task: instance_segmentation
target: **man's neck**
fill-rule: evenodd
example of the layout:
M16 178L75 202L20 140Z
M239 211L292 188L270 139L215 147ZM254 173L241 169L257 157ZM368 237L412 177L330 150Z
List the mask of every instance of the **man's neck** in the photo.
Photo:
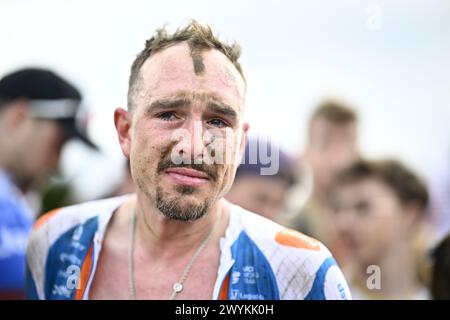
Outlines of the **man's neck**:
M224 213L226 205L223 200L218 201L202 218L194 221L182 221L170 219L164 216L154 205L150 205L148 198L142 197L138 194L134 202L131 206L133 211L136 210L136 242L137 246L145 247L145 251L151 256L165 257L170 259L194 251L208 235L214 227L217 220L222 215L221 220L223 223L225 214ZM211 242L223 233L223 228L224 224L220 223L217 227L212 236ZM129 215L130 219L133 215Z

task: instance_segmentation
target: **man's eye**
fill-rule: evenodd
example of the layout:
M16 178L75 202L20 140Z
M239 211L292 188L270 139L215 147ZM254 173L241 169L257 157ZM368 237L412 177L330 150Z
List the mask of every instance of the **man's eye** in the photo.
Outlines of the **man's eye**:
M229 126L227 125L229 124L224 121L220 119L211 119L213 120L209 120L208 123L209 124L215 127L219 128L223 128Z
M172 112L164 112L160 114L157 117L162 120L167 121L175 120L176 118L175 114Z

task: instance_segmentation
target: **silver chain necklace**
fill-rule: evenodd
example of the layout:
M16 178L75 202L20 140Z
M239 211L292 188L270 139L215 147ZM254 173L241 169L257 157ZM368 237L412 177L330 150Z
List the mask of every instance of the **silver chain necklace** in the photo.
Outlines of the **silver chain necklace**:
M189 274L191 268L194 262L198 257L203 250L210 239L219 222L221 219L222 211L218 218L208 234L197 249L186 266L178 282L174 283L172 289L170 300L174 300L177 294L183 290L183 285L187 278ZM134 264L134 248L136 224L136 217L137 219L136 208L133 212L132 219L130 225L130 234L128 264L129 283L129 287L130 295L132 300L136 300L136 289L135 285Z

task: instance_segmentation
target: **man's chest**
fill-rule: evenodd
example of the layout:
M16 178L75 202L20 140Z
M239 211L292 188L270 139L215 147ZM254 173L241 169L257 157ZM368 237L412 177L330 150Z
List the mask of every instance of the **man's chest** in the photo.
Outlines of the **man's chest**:
M136 258L131 269L129 259L113 259L104 254L99 261L88 296L89 299L133 299L133 292L134 290L136 299L153 300L160 299L165 300L170 298L172 294L174 284L182 282L183 290L176 295L176 299L197 299L208 300L212 299L215 285L217 280L219 264L219 255L215 253L210 252L193 263L183 281L183 273L186 269L187 263L162 263L144 262Z

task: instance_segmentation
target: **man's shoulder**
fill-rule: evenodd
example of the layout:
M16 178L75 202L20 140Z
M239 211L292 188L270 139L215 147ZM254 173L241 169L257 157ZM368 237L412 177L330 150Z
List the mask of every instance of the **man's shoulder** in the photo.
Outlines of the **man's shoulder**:
M126 200L127 196L119 197L88 202L53 210L40 218L35 224L27 245L27 266L31 273L32 278L40 298L52 294L46 291L44 282L49 281L53 286L52 290L59 293L61 289L56 283L56 279L63 281L65 277L61 277L61 272L67 269L68 265L75 265L81 268L81 264L88 251L97 232L104 230L113 212Z
M97 231L100 220L107 220L111 215L125 200L126 196L119 197L97 200L69 206L55 209L43 215L35 222L29 242L29 247L42 245L48 248L63 235L71 230L84 225L92 220L90 233Z
M117 197L98 200L72 205L52 210L39 218L34 225L34 229L40 229L46 226L59 226L60 228L69 227L79 224L81 224L93 217L111 213L126 200L126 196L120 196L122 197Z
M305 257L307 256L325 259L331 255L328 249L319 241L298 231L289 228L279 224L266 218L237 206L233 206L235 212L239 217L239 221L240 227L256 245L265 251L276 251L282 255Z
M236 206L235 205L233 218L237 235L233 244L237 244L235 256L239 257L238 251L243 254L242 250L248 251L242 256L248 256L249 251L253 252L254 260L263 265L268 266L273 273L281 299L343 299L351 297L342 273L330 252L321 242L300 232L288 228ZM268 268L259 268L263 270Z

